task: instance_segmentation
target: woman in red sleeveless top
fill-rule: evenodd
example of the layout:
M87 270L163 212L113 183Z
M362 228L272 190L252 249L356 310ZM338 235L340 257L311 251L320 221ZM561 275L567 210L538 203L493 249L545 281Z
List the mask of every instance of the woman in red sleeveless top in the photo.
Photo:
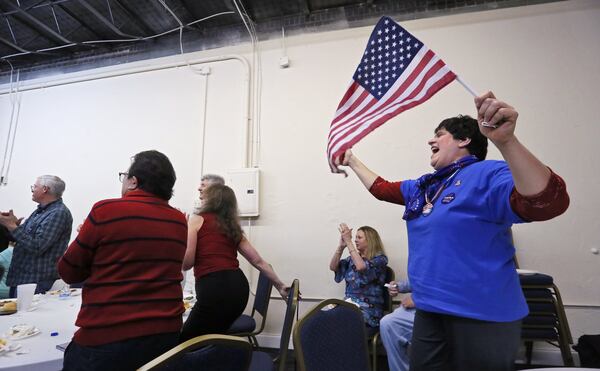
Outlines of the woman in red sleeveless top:
M202 191L202 204L198 213L190 216L188 223L188 241L182 269L187 270L193 267L196 280L195 288L197 301L183 327L180 337L181 342L203 334L216 333L224 333L243 312L248 301L249 287L248 282L244 274L239 268L237 253L241 253L254 267L267 275L283 298L287 298L289 288L279 278L268 263L260 255L245 237L239 222L237 203L234 191L225 185L213 184Z

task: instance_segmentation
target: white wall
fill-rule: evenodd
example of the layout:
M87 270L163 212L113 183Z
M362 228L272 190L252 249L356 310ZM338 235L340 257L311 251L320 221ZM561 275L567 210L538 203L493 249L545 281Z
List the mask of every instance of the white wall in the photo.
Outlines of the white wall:
M600 177L596 140L599 136L596 87L600 85L600 75L597 61L600 57L600 1L580 0L403 22L404 26L436 52L478 91L489 89L519 109L518 138L566 180L572 203L566 214L546 223L521 225L514 228L519 260L523 268L539 270L554 276L566 304L579 305L567 309L574 337L584 333L600 333L599 255L590 254L590 248L599 247L600 200L595 196ZM344 286L335 284L327 267L338 238L336 225L343 220L356 228L367 223L380 231L397 276L406 275L406 234L401 207L378 202L367 193L353 174L348 178L330 174L325 155L326 141L330 120L356 66L372 28L365 28L291 37L286 42L291 68L279 69L280 39L261 43L262 83L259 166L261 170L261 217L251 222L250 235L253 242L286 282L299 277L304 298L342 297ZM40 173L56 173L67 180L65 200L77 220L83 220L95 200L119 195L117 172L126 169L130 156L141 150L155 148L169 155L179 175L173 205L189 210L200 174L204 78L183 67L36 90L22 94L21 114L9 185L0 189L0 209L14 208L17 215L27 215L33 210L28 187ZM376 172L391 180L418 176L430 170L428 140L440 119L460 113L474 114L472 98L458 83L452 83L429 101L391 120L357 145L354 152ZM242 166L244 101L242 65L235 61L213 63L208 82L205 171L220 172ZM278 335L283 315L283 302L273 300L265 334ZM3 153L10 108L7 94L0 97L0 149ZM247 45L187 55L188 60L221 54L241 54L251 59ZM174 57L144 63L158 66L182 59ZM493 148L488 158L499 158L499 152ZM312 305L310 300L301 305L302 312Z

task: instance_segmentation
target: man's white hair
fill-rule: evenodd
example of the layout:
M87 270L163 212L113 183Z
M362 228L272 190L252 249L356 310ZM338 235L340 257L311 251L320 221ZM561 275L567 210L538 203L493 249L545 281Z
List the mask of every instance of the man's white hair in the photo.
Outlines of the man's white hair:
M40 185L45 186L48 188L50 194L55 196L61 198L66 186L65 183L62 179L57 176L51 175L43 175L38 177Z

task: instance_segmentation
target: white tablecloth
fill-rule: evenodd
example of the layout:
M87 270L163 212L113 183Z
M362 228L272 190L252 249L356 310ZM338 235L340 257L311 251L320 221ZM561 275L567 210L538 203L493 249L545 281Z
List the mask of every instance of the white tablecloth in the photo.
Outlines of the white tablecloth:
M0 355L0 370L23 371L55 371L62 370L63 352L55 348L59 344L69 342L77 328L74 323L81 304L81 295L73 296L63 299L59 299L58 295L51 295L47 294L40 304L36 306L35 310L0 316L0 334L6 333L11 326L18 324L29 324L38 328L40 333L31 337L20 340L10 340L23 346L19 351L28 351L28 354L18 354L14 351L4 355ZM56 336L50 335L57 332Z
M74 325L81 303L81 289L73 296L62 299L55 295L46 294L42 303L36 306L35 310L0 316L0 335L5 333L15 324L27 324L35 326L40 330L39 334L25 339L12 341L22 345L21 350L28 350L28 354L17 354L13 351L5 355L0 354L0 371L53 371L62 370L63 358L63 352L56 349L57 345L69 342L78 328ZM185 322L191 310L187 310L182 317ZM59 333L55 336L51 336L52 333Z

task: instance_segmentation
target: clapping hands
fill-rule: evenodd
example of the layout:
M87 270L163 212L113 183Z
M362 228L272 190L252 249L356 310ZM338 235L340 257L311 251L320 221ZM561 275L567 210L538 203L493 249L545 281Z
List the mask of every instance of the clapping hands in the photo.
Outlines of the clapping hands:
M11 231L18 227L21 223L23 219L23 217L19 218L17 218L14 214L12 209L7 212L4 212L0 213L0 224L4 226L9 230Z
M338 228L338 229L340 233L340 247L345 247L350 244L351 244L352 238L352 229L348 227L348 225L344 223L341 223Z

